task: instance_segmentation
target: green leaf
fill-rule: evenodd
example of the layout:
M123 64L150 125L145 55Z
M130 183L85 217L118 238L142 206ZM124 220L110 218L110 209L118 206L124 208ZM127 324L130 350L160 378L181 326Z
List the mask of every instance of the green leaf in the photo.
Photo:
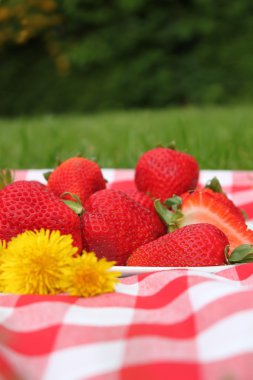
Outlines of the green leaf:
M71 200L68 200L62 199L63 204L64 203L70 208L78 215L81 215L84 211L84 209L81 202L80 198L76 195L69 192L63 192L65 193L61 194L61 198L67 195L71 196L71 198L75 199L75 201Z
M176 150L176 144L175 140L173 140L168 144L167 148L174 150Z
M178 210L174 212L170 211L164 204L162 204L159 199L155 200L154 205L155 209L162 221L166 224L168 228L168 232L172 232L178 228L179 228L180 223L183 218L183 214Z
M183 216L182 212L178 210L179 211L174 212L170 223L168 228L169 232L172 232L179 228L184 216Z
M170 225L172 219L173 213L165 206L161 203L159 199L156 199L154 202L154 206L157 213L163 222L168 226Z
M49 171L44 173L43 172L43 177L44 177L46 181L48 181L50 176L51 175L53 171Z
M205 186L205 188L211 189L213 191L219 193L223 193L223 190L221 185L217 177L215 177L210 180L209 180Z
M235 249L228 258L229 263L233 264L238 263L246 263L253 262L253 245L245 244L244 244L235 248Z
M82 205L70 200L62 200L63 204L64 203L70 208L78 215L81 215L82 214L84 210L82 206Z
M8 169L6 171L6 180L8 184L12 182L13 180L11 171Z
M0 172L0 189L2 189L7 185L13 182L14 180L14 173L13 175L10 169L1 169Z
M173 210L176 211L180 209L182 204L182 198L180 196L174 195L172 197L165 200L164 203L167 206Z

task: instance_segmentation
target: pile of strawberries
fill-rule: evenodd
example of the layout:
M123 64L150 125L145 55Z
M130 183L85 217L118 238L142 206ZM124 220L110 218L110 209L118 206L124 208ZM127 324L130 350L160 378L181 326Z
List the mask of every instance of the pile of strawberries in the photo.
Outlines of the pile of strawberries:
M157 147L144 153L137 163L135 171L135 185L130 188L124 187L119 183L108 188L99 166L93 161L79 157L70 158L59 165L49 176L47 185L34 181L17 181L5 186L0 192L0 239L8 241L13 237L27 230L43 229L59 230L62 234L71 234L80 255L83 250L96 252L97 257L115 261L118 265L141 266L208 266L239 262L247 262L252 260L253 231L248 229L242 212L222 191L215 180L207 188L197 188L199 173L199 167L195 158L189 155L170 148Z

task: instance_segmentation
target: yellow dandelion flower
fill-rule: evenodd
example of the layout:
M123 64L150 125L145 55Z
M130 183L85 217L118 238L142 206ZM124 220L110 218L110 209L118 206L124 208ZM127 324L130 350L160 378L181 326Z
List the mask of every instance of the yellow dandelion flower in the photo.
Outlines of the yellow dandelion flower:
M64 291L73 296L79 296L86 297L93 296L109 292L113 292L115 285L118 281L117 277L119 277L121 273L114 271L109 271L109 269L116 263L112 262L108 262L105 258L99 260L96 256L94 252L86 253L88 252L83 252L83 255L72 259L71 264L69 270L69 274L63 279L62 286Z
M71 235L61 235L60 231L53 231L41 229L40 231L27 231L14 238L9 242L8 247L2 260L0 279L3 287L4 292L18 294L57 294L60 290L59 285L62 279L68 272L69 263L72 259L72 255L77 252L77 248L72 246L73 239Z
M2 261L5 254L6 249L7 245L6 241L1 241L0 239L0 276L2 272ZM4 291L3 290L3 288L1 280L0 281L0 292Z

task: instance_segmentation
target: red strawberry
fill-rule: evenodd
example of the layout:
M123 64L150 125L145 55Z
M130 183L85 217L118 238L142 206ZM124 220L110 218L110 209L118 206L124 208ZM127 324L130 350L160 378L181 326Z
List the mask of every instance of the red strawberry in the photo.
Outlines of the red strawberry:
M141 192L137 190L132 190L128 189L130 190L124 190L124 194L125 192L130 198L134 200L141 205L151 211L158 225L162 223L163 226L163 223L159 217L155 209L154 205L154 201L147 195L143 192ZM163 227L162 227L163 229L165 228Z
M129 197L133 199L144 207L148 209L153 212L155 212L154 203L154 202L148 195L143 192L139 191L136 189L132 189L121 191L125 193L129 196Z
M8 241L13 237L27 230L33 230L43 228L53 230L58 230L63 234L71 234L74 241L74 245L78 247L80 253L82 249L82 243L80 227L80 221L78 216L56 196L43 185L35 181L18 181L4 187L0 192L0 239Z
M106 183L103 177L100 167L96 163L85 158L79 157L73 157L60 164L50 175L48 181L48 188L52 191L59 197L65 192L69 192L78 196L83 204L90 195L97 191L106 188ZM66 199L72 198L68 195L63 197Z
M197 190L192 193L183 196L180 210L175 213L170 212L157 201L155 202L156 208L163 218L172 229L198 223L209 223L214 225L224 232L228 238L231 250L243 244L253 244L253 231L249 230L241 213L233 203L223 197L221 198L212 192L205 190ZM168 204L172 199L170 200L166 200L165 203Z
M189 190L194 190L198 182L199 172L198 162L190 155L167 148L158 147L144 153L139 160L136 167L135 180L138 190L145 192L152 197L161 199L162 201L175 194L179 195Z
M171 266L175 267L190 266L212 266L221 265L226 263L225 249L229 243L225 234L216 227L210 224L202 223L183 227L171 233L165 235L138 248L132 253L127 261L127 266L157 266L162 267Z
M106 189L95 193L85 202L85 211L81 218L84 243L85 248L90 251L94 251L99 258L105 257L109 260L114 260L120 265L124 265L130 253L135 249L141 245L157 238L166 232L166 227L158 221L151 212L132 199L121 191Z
M116 190L119 190L125 192L130 191L137 190L134 180L122 180L120 181L116 181L109 184L108 183L108 188Z

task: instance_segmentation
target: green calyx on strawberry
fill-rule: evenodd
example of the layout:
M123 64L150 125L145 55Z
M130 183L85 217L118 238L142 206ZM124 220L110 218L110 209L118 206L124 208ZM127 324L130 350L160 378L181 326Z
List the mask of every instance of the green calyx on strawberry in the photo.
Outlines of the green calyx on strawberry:
M161 219L166 225L168 229L168 232L172 232L178 228L179 228L181 220L183 219L183 215L181 211L180 212L180 207L182 203L182 199L181 198L177 196L173 196L173 197L165 201L163 205L158 199L154 201L154 206L156 211L160 217ZM174 211L170 211L169 209L170 208Z
M62 202L66 205L78 215L80 216L84 211L84 209L81 202L80 198L76 195L68 192L66 192L61 195L61 198L63 198L67 195L68 195L72 198L70 199L74 199L74 200L62 199Z
M163 204L158 200L155 201L155 207L162 220L165 221L170 231L180 228L187 225L199 223L209 223L214 225L224 232L228 238L231 251L243 244L253 245L253 231L249 230L241 211L230 199L228 199L224 193L217 193L207 188L196 190L190 193L186 193L179 197L173 197L167 200ZM173 210L168 210L169 206Z
M229 249L225 250L226 261L228 264L243 263L248 263L253 262L253 245L246 244L242 244L242 245L235 248L233 252L229 255L228 254L228 250Z
M217 177L214 177L210 180L209 180L205 186L205 189L209 189L216 193L219 193L224 194L222 187Z
M127 266L174 267L186 267L209 266L215 266L229 264L249 262L253 262L253 246L243 246L236 248L228 257L229 246L229 242L225 234L214 225L206 223L198 223L189 225L178 229L157 239L139 247L131 254L127 261Z
M14 181L14 176L13 172L9 169L1 169L0 172L0 189L2 189L6 186Z

